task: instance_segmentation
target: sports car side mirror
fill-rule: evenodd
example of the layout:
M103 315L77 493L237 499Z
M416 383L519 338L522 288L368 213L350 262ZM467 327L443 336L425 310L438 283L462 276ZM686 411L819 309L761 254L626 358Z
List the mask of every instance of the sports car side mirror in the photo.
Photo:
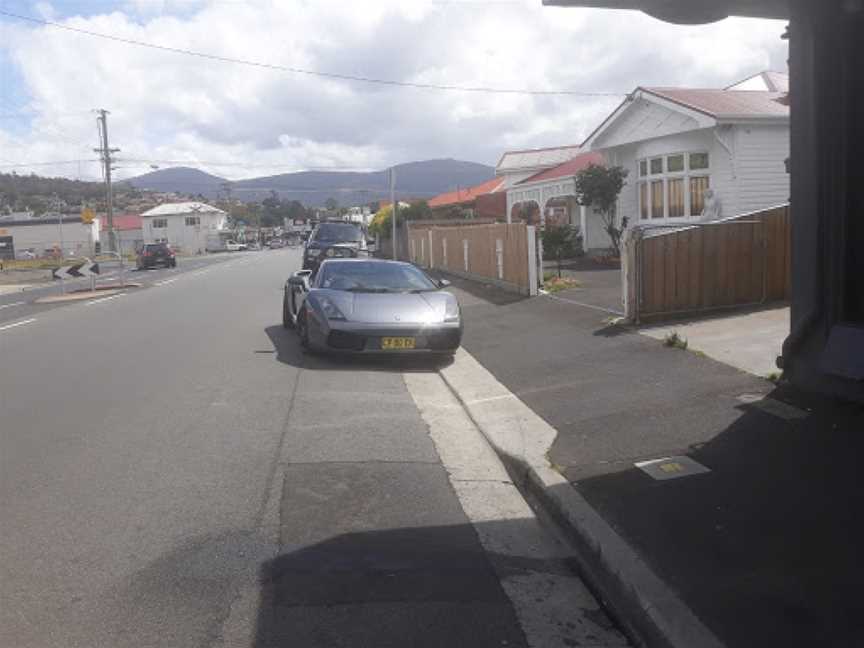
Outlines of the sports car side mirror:
M288 285L294 287L299 288L303 290L307 290L307 276L298 276L294 275L296 276L291 276L288 280Z
M441 288L445 288L451 285L451 281L450 281L446 279L439 279L438 282L438 286Z

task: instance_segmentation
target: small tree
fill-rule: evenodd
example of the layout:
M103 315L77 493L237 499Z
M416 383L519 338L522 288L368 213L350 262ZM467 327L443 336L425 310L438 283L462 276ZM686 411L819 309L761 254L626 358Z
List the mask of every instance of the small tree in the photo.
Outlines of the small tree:
M430 219L433 217L432 211L428 204L425 200L421 200L411 202L408 208L400 209L399 218L400 222L403 219L407 221Z
M575 193L577 202L583 206L592 208L601 215L604 225L604 229L609 237L616 256L620 256L620 244L623 233L627 225L626 216L616 223L615 205L629 171L619 166L608 167L592 164L577 173L575 180Z
M577 251L577 237L574 228L567 226L547 225L541 234L544 252L557 261L557 275L561 279L561 263L563 258L568 258L574 256Z

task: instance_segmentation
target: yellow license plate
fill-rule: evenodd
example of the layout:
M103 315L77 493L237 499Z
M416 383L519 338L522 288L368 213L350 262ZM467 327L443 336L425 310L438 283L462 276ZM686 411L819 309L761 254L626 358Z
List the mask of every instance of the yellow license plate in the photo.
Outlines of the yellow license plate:
M385 350L392 350L415 349L415 337L383 337L381 340L381 348Z

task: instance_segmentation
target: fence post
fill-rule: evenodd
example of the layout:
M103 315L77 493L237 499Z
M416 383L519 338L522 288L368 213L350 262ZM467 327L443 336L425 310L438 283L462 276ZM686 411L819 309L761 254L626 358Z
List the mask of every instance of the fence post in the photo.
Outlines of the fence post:
M504 276L504 269L503 246L503 239L496 239L495 247L496 251L497 263L497 271L498 279L502 280Z
M529 295L535 297L538 293L537 258L536 235L536 231L534 226L526 226L526 242L527 252Z
M464 266L464 270L467 274L469 271L469 243L467 239L463 239L463 250Z
M428 236L429 238L429 262L428 264L430 269L434 267L434 257L433 248L434 250L433 241L433 228L429 228Z
M447 240L446 235L442 239L442 250L443 266L446 270L448 268L447 249Z

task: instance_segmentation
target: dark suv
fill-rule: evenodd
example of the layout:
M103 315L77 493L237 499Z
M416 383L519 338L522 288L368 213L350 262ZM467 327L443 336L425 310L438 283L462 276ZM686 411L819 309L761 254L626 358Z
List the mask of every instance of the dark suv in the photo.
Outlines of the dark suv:
M167 267L176 267L176 258L174 252L167 243L145 244L140 250L137 259L137 266L139 270L151 268L160 265Z
M365 238L360 228L348 223L325 222L318 225L313 231L304 249L302 268L316 271L322 261L331 258L357 257L359 252L366 250Z

